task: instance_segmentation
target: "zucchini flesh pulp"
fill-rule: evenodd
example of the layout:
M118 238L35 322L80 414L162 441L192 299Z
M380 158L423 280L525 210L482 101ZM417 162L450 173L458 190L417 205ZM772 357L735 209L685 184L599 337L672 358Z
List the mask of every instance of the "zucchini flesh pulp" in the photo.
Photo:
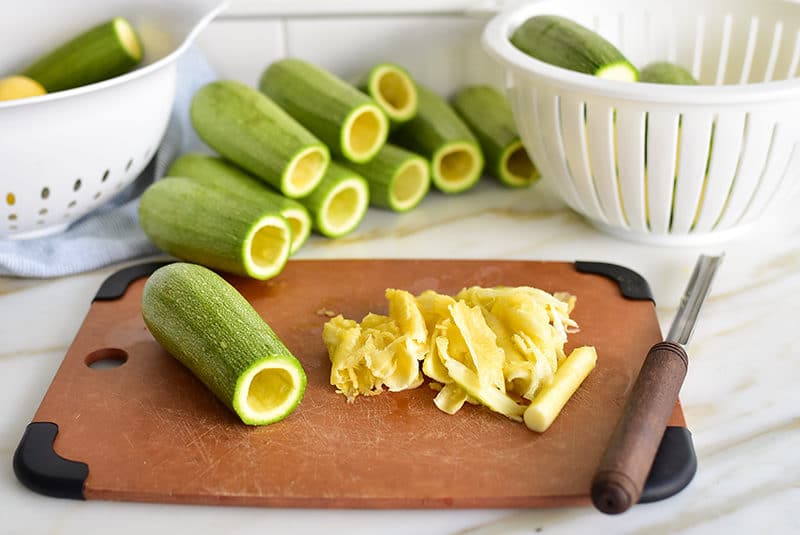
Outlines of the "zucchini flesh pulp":
M480 177L484 162L484 158L478 143L468 127L445 100L427 87L417 83L419 104L417 113L414 118L399 127L392 138L395 143L427 158L431 163L431 179L435 187L446 193L457 193L465 191L474 186Z
M369 187L369 198L372 205L400 212L408 211L418 205L429 190L430 184L430 168L428 162L423 157L397 146L387 143L372 160L363 164L357 164L350 162L341 163L365 178Z
M25 76L17 75L0 79L0 101L11 100L43 95L47 93L43 86L36 81Z
M346 235L355 229L365 216L369 203L369 189L365 179L351 170L335 162L331 162L326 173L318 187L307 197L299 200L310 212L315 230L326 237L336 238Z
M192 178L205 185L218 188L235 197L261 204L264 208L276 210L288 223L292 232L290 255L295 253L308 239L311 229L311 219L307 210L297 201L283 196L271 189L265 184L232 164L218 157L197 153L187 153L176 159L167 171L167 176L176 176Z
M236 413L246 425L264 425L282 420L294 410L303 397L307 379L301 364L241 294L221 277L212 271L196 264L178 262L161 267L150 276L144 287L141 306L144 321L154 338L173 356L191 371L226 405Z
M625 81L637 81L638 73L636 69L617 48L598 34L566 18L553 15L541 15L529 18L514 31L510 39L513 45L524 53L541 61L563 68L604 78Z
M291 198L302 197L314 189L321 179L330 159L328 148L268 97L256 90L240 82L225 80L212 82L202 87L193 97L190 112L193 125L199 136L219 154Z
M639 82L666 84L685 85L697 85L698 83L689 71L680 65L668 62L654 62L644 67L640 72Z
M385 142L388 134L388 119L372 99L354 87L326 70L299 59L289 58L274 62L264 71L259 82L259 89L273 100L318 137L336 154L348 160L360 163L370 160Z
M396 64L386 63L380 63L369 70L363 82L359 84L359 88L373 98L394 125L410 120L416 114L418 102L416 88L412 78L406 70Z
M492 86L466 86L455 94L452 100L453 107L475 135L485 156L487 172L507 186L516 187L527 186L540 177L539 173L530 159L521 141L515 125L511 109L505 96Z
M217 188L204 185L192 178L180 177L167 177L152 184L142 195L138 210L140 225L150 240L163 251L178 258L216 269L261 280L273 277L282 270L289 256L291 240L290 226L274 207L265 207L259 203L232 196Z
M101 81L123 74L141 62L143 56L141 42L133 26L125 18L117 17L91 28L38 59L20 73L38 82L49 92L61 91Z

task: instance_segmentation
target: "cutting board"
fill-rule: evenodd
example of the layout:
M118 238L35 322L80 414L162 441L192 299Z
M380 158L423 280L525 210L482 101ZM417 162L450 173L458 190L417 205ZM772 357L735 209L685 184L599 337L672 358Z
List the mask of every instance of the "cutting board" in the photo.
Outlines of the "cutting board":
M113 275L101 288L15 453L15 470L22 483L43 494L73 498L156 502L294 507L405 508L541 507L588 504L590 483L648 349L662 339L650 291L644 278L623 267L603 263L459 260L291 260L279 276L267 282L224 276L244 295L303 364L308 377L307 391L299 407L285 420L266 427L248 427L214 397L186 368L164 351L148 332L141 317L140 300L145 279L159 264L139 265ZM385 289L393 286L416 294L428 289L450 294L470 285L532 285L550 292L566 291L578 296L573 314L581 331L570 336L567 350L584 344L597 347L598 364L547 432L539 434L482 407L466 405L456 416L440 412L432 402L435 393L427 384L410 391L358 398L350 404L329 384L330 362L321 338L322 327L331 312L359 320L368 312L386 313ZM675 409L642 500L659 500L681 490L694 475L695 457L679 404Z

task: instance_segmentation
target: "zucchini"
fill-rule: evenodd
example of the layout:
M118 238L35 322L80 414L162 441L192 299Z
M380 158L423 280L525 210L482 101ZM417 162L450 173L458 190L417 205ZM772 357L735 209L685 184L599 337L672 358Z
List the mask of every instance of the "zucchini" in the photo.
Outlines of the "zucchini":
M298 59L289 58L274 62L263 72L259 82L259 89L283 108L293 117L317 136L336 154L348 160L359 163L367 161L373 157L385 142L388 134L388 120L372 99L351 85L322 68Z
M124 17L116 17L84 32L43 56L24 69L21 74L38 82L49 92L61 91L105 80L125 73L140 63L143 57L142 44L134 27Z
M366 74L358 85L359 89L373 98L390 120L393 126L408 121L416 114L418 103L416 87L412 78L408 72L398 65L390 63L380 63L372 67Z
M366 179L369 187L369 198L372 205L393 210L397 212L405 212L417 206L428 192L430 185L430 168L428 162L423 157L391 144L387 143L375 157L367 163L357 164L350 162L341 163Z
M434 186L445 193L457 193L465 191L474 186L480 178L484 160L479 144L467 126L443 98L422 84L417 84L419 104L417 114L413 119L399 127L393 135L393 142L425 157L431 162L431 178Z
M641 69L639 79L640 82L664 84L687 85L695 85L699 84L689 71L682 66L669 62L654 62Z
M141 303L142 316L148 329L161 346L185 366L208 387L215 396L238 415L242 422L249 425L265 425L285 419L299 404L304 394L307 380L303 367L270 327L237 290L216 273L196 264L178 262L161 267L150 276L144 286Z
M210 82L197 91L193 97L190 110L191 121L199 136L219 154L275 188L290 199L305 196L318 185L330 160L329 150L325 145L264 94L240 82L228 80Z
M150 240L163 251L180 259L202 264L208 267L262 280L275 276L282 270L289 256L291 233L289 225L274 207L265 207L257 202L236 198L217 188L206 186L194 179L183 177L167 177L149 186L142 195L138 209L140 225Z
M365 216L369 203L369 189L365 179L351 170L332 161L319 185L309 196L299 200L307 208L311 215L313 228L322 235L332 238L337 238L345 235L354 230Z
M506 186L515 187L527 186L539 178L539 173L526 152L516 128L510 106L505 96L496 89L487 85L466 86L455 94L452 100L453 107L477 138L486 159L487 173L496 178Z
M43 95L47 93L43 86L33 79L19 75L15 75L0 79L0 101L19 99Z
M175 160L167 171L167 176L180 176L192 178L206 185L219 188L233 196L256 202L267 208L274 208L288 223L292 232L290 255L294 254L303 245L310 235L311 227L310 215L304 206L295 200L287 198L271 189L262 182L221 158L209 155L196 153L186 153Z
M617 48L598 34L569 19L553 15L539 15L528 19L514 31L510 39L514 46L529 56L555 66L608 79L624 81L637 81L638 71Z

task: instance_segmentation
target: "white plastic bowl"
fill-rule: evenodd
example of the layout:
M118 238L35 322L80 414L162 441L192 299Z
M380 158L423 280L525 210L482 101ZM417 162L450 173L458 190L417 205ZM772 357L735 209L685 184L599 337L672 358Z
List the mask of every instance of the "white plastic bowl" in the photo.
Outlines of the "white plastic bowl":
M0 102L0 238L30 238L61 232L71 223L111 199L140 174L154 154L164 134L174 101L176 78L176 61L200 31L225 5L219 0L95 0L73 1L29 0L17 9L6 13L0 38L0 73L10 76L41 53L95 24L119 15L127 17L140 32L145 52L144 62L137 69L119 77L86 86L33 98Z
M800 79L796 79L800 57L800 4L781 0L541 0L513 6L494 17L484 29L483 47L505 67L507 92L522 140L546 180L551 180L564 201L598 227L620 237L657 244L693 245L721 241L753 225L778 199L796 191L800 161ZM529 17L542 14L562 15L595 30L614 44L638 67L660 60L676 62L690 69L703 86L681 86L622 82L602 79L552 66L525 55L511 44L508 36Z

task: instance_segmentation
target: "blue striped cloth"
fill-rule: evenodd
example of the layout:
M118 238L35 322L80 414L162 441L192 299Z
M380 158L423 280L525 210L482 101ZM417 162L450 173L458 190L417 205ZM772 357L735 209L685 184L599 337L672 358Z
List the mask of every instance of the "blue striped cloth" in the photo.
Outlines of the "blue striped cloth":
M164 138L153 159L139 177L115 199L75 222L63 233L32 240L0 240L0 276L39 278L57 277L88 271L116 263L158 253L157 249L146 237L138 224L137 211L139 197L149 184L163 176L170 164L179 154L191 150L208 150L195 134L189 119L189 108L192 96L199 87L217 77L200 51L191 47L179 58L177 66L177 85L175 103Z

